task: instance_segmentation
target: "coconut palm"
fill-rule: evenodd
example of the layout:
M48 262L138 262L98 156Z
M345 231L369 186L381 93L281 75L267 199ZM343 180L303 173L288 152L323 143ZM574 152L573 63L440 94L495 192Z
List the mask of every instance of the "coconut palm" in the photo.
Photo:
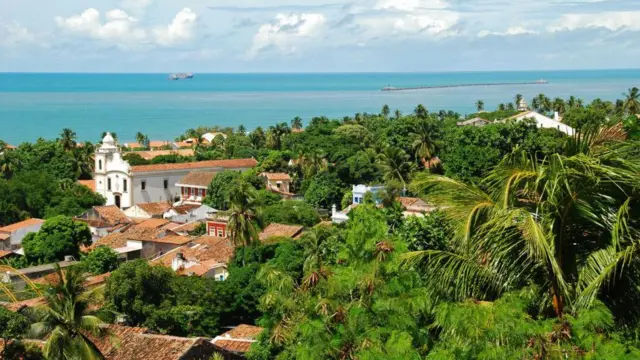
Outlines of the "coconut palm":
M257 149L263 147L266 142L266 137L262 127L257 127L256 129L249 134L249 138L253 147Z
M564 113L566 109L566 105L563 99L559 97L555 97L557 98L554 98L552 108L553 106L553 110L561 114L563 114Z
M286 123L281 123L274 126L270 126L267 132L266 137L266 141L268 146L273 149L278 150L281 148L283 139L285 135L290 133L291 131Z
M639 185L640 159L632 144L621 142L625 135L621 125L576 134L567 143L564 154L557 153L543 159L517 152L507 156L489 175L480 186L466 184L445 177L420 174L412 184L412 189L427 196L444 210L456 225L449 249L414 252L406 256L408 262L424 261L427 287L435 295L455 300L469 299L493 300L505 292L533 284L539 291L541 308L552 309L560 319L567 312L574 313L591 305L597 297L616 309L630 311L639 316L634 304L640 299L640 289L634 285L639 263L640 230L636 221L629 221L639 215L634 207L640 200L638 193L634 191Z
M230 239L236 247L246 247L254 245L258 238L258 233L256 224L260 222L259 205L255 190L252 185L244 181L239 181L230 190L228 200L230 205L229 212L228 229L230 233ZM243 267L245 264L245 252L243 249Z
M514 97L514 104L516 108L519 107L520 102L523 100L523 95L521 94L516 94Z
M401 118L402 114L400 110L398 109L396 109L394 113L395 119L398 120Z
M99 350L89 337L89 335L99 336L101 322L97 317L90 315L88 310L93 292L85 292L83 285L85 278L81 267L70 267L63 272L56 264L57 282L45 295L46 304L35 309L32 315L37 321L32 326L32 335L46 339L42 354L48 359L89 359L105 359Z
M484 111L484 102L481 100L477 100L475 104L477 111L480 112Z
M413 135L414 139L412 144L412 148L414 149L416 157L420 159L425 168L429 168L429 161L435 154L435 146L431 136L433 129L431 125L425 120L420 120L417 124L413 131Z
M60 138L59 141L65 151L70 151L75 148L76 144L76 133L72 130L68 128L64 128L60 134Z
M419 118L426 118L428 114L428 110L421 104L418 104L414 110L414 114Z
M512 103L507 103L506 106L506 110L510 111L514 111L515 109L514 104Z
M298 130L302 128L303 127L303 123L302 118L301 119L298 115L291 120L291 128L294 129Z
M634 87L629 89L627 93L622 93L624 103L623 108L628 114L640 114L640 88Z
M386 119L388 119L390 113L390 109L388 105L386 104L382 106L381 115Z
M408 154L407 154L401 149L389 146L380 153L378 159L378 164L383 174L384 180L388 182L397 181L401 183L404 189L408 180L409 176L416 166L411 162Z
M242 136L246 135L246 133L247 131L245 126L241 124L241 125L238 126L238 128L237 133L240 135L244 135Z
M95 148L90 142L85 142L82 147L78 147L74 149L72 153L74 160L74 166L76 178L90 178L94 170L95 162L94 158Z
M298 164L302 167L304 174L304 178L310 178L314 176L320 172L327 169L328 162L327 161L324 153L319 149L314 149L307 152L302 155L303 156L298 158Z
M501 103L497 106L498 111L505 111L506 109L506 108L505 104Z
M10 178L18 171L19 171L22 166L22 162L18 154L14 151L10 151L4 150L0 155L0 172L6 179Z

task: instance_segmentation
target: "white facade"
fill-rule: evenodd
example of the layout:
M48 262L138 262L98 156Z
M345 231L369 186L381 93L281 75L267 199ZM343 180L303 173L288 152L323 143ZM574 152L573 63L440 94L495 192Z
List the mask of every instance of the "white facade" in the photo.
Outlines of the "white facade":
M95 166L94 175L96 192L100 194L106 198L106 205L115 205L121 208L127 208L134 205L132 187L132 180L130 174L130 165L122 158L118 148L111 134L107 133L102 142L102 145L97 150L95 156Z
M193 209L183 214L180 214L173 209L166 212L163 217L173 222L180 223L189 223L198 221L205 220L212 214L216 214L217 210L209 206L205 205L201 205L201 206Z
M354 204L361 204L364 202L364 198L365 194L370 192L373 194L374 200L378 203L376 196L378 192L384 189L384 186L379 185L377 186L357 185L352 186L352 193L353 197L352 202Z
M573 136L575 132L575 129L559 121L559 117L557 113L555 113L554 119L548 117L534 111L530 111L525 113L517 115L511 118L517 120L515 121L520 121L524 119L534 119L538 127L543 128L551 128L556 129L570 136Z
M0 241L0 250L16 250L22 248L22 241L27 234L38 232L44 223L44 220L36 219L29 219L18 223L10 225L0 229L0 234L4 235L3 238L8 237L8 241L4 241L6 245L3 245L3 241Z

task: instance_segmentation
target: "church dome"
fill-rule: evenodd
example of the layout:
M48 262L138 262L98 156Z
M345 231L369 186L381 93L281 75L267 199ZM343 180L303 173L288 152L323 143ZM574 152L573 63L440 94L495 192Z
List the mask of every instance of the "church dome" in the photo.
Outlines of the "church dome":
M107 132L105 136L102 141L103 144L111 145L115 145L115 141L110 132Z

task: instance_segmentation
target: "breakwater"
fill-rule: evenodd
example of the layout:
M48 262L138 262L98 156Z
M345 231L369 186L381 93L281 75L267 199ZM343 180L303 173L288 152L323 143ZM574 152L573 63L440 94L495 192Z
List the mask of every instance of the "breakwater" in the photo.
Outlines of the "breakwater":
M465 84L433 85L429 86L407 87L394 87L388 86L381 89L381 91L397 91L420 90L433 89L448 88L467 87L490 86L498 86L521 85L539 85L548 84L548 81L542 80L527 82L510 82L488 83L469 83Z

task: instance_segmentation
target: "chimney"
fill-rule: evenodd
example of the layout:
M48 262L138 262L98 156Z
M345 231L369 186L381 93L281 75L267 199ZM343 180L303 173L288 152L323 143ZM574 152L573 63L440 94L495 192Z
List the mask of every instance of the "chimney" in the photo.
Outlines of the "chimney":
M553 118L554 120L559 122L560 120L559 114L556 110L556 112L554 112L554 118Z
M337 212L336 207L336 206L334 203L332 206L332 217L335 216L336 212Z

